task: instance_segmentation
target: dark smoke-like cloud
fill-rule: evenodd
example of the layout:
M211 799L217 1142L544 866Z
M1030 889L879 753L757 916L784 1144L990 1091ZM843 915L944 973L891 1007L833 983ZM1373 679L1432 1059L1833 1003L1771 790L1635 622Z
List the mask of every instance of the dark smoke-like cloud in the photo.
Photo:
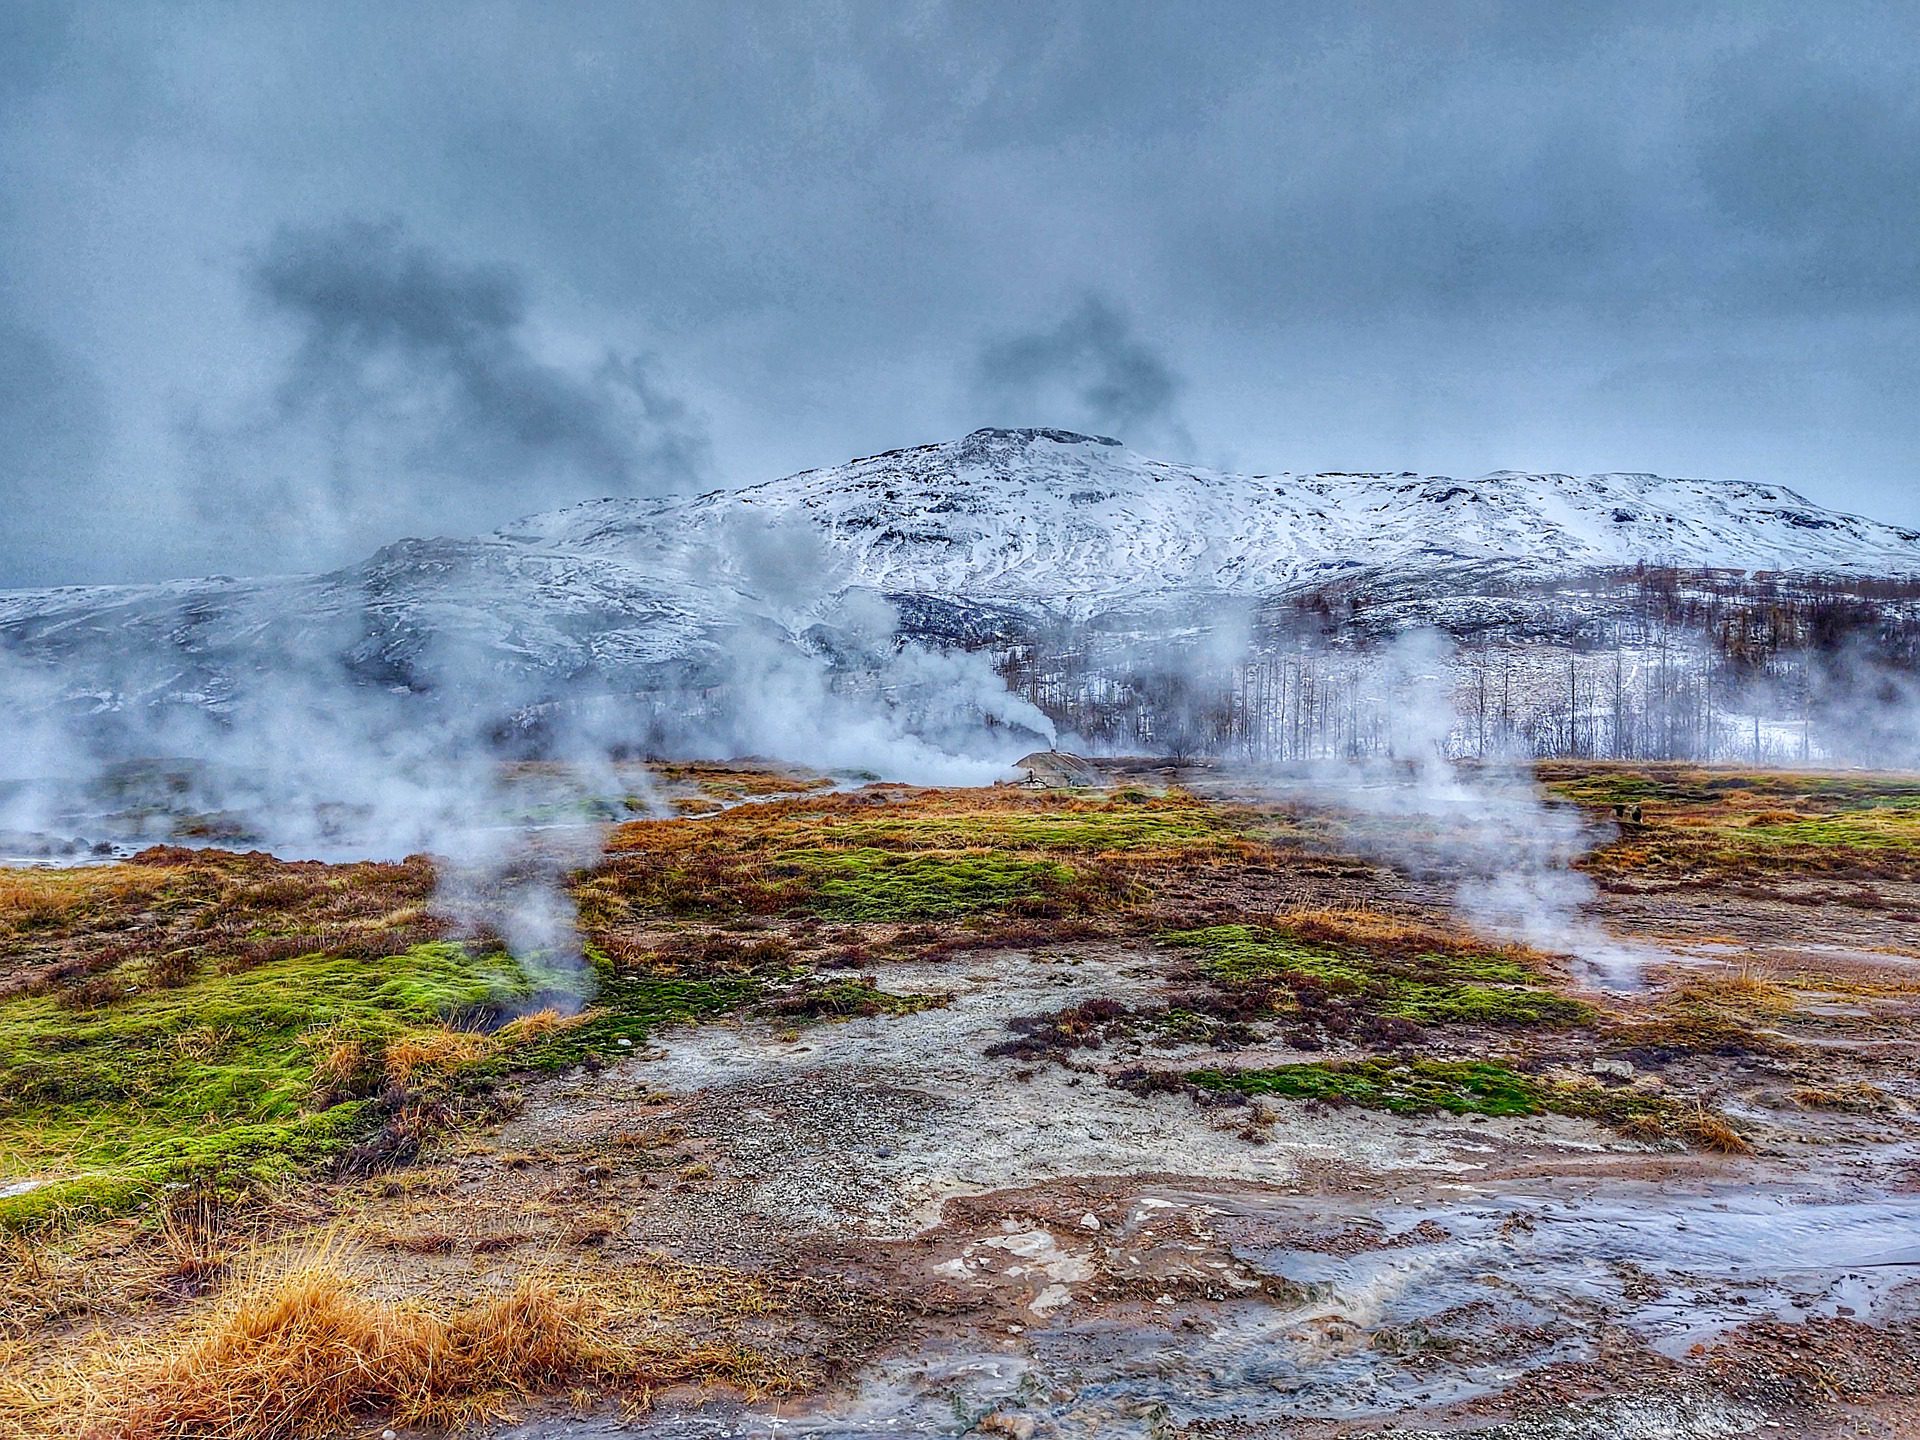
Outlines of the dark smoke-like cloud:
M704 479L711 459L703 423L661 381L647 357L610 353L584 372L543 358L531 341L527 287L518 273L504 266L463 264L408 237L398 224L350 220L319 228L282 230L254 260L248 276L253 294L267 314L290 325L299 338L261 413L228 428L196 420L209 512L229 513L237 471L246 474L241 511L249 518L298 516L302 529L364 530L371 543L427 528L463 533L553 504L592 496L682 489Z
M975 361L973 384L975 402L994 422L1061 424L1142 444L1166 441L1180 454L1191 448L1191 436L1178 411L1184 382L1164 355L1136 333L1130 317L1098 294L1088 294L1056 325L990 342Z

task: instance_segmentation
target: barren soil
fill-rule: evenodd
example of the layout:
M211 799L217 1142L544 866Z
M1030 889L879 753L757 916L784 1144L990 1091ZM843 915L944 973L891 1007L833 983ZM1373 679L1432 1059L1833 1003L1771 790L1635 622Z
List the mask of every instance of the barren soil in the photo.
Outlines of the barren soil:
M638 1272L701 1278L672 1323L767 1356L783 1379L753 1395L727 1384L633 1396L548 1397L515 1406L525 1440L577 1435L1430 1436L1587 1437L1920 1435L1920 877L1771 874L1673 884L1604 873L1585 917L1657 957L1637 994L1606 994L1575 981L1577 956L1553 961L1537 984L1590 1008L1575 1025L1388 1024L1366 990L1317 1030L1318 981L1247 1003L1176 938L1187 926L1335 907L1448 928L1447 876L1411 878L1323 843L1271 847L1164 858L1146 900L1135 870L1057 912L1006 925L817 920L758 910L726 934L781 938L811 978L697 1023L668 1022L553 1073L521 1072L399 1168L284 1187L250 1211L248 1243L283 1248L323 1233L346 1237L372 1290L405 1298L496 1291L532 1265L593 1279ZM1368 1061L1393 1066L1499 1061L1558 1101L1517 1114L1475 1101L1458 1112L1198 1085L1186 1076L1257 1076ZM145 1263L148 1229L130 1215L45 1242L71 1261ZM110 1286L75 1313L126 1333L164 1333L200 1299L134 1300ZM684 931L687 917L610 901L582 915L638 955ZM874 996L835 1015L782 998L855 973ZM71 1355L86 1321L43 1317L44 1354ZM654 884L627 860L601 886Z

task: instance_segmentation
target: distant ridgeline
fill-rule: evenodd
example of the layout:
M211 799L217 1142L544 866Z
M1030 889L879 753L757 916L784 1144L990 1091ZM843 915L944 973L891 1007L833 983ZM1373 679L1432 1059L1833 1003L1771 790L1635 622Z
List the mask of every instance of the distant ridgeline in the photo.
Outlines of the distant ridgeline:
M980 430L958 441L890 452L760 485L687 496L602 499L527 518L485 537L395 541L361 562L326 574L0 593L0 705L51 754L72 734L123 730L127 746L196 742L209 722L252 736L263 756L284 756L289 733L332 742L350 720L380 750L414 735L418 717L439 716L446 749L484 740L535 753L573 735L645 749L715 754L833 752L857 768L864 736L919 737L961 752L963 733L1001 726L992 753L1031 749L1050 719L1082 748L1231 754L1262 762L1385 753L1441 742L1456 753L1920 765L1920 532L1824 509L1779 485L1652 476L1495 473L1471 479L1399 474L1234 475L1141 457L1113 441L1054 430Z

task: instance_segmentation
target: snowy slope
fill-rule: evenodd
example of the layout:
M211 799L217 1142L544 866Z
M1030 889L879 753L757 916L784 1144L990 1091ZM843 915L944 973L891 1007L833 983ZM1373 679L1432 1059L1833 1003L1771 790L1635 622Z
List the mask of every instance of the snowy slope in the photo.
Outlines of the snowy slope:
M604 500L532 518L499 533L512 542L667 567L689 547L725 549L723 536L743 515L812 528L839 562L841 582L894 592L1091 610L1192 593L1272 596L1361 571L1412 576L1482 564L1542 576L1647 563L1687 567L1872 576L1920 574L1920 533L1822 509L1782 486L1624 474L1585 476L1496 473L1470 481L1408 474L1231 475L1143 458L1111 441L1058 432L984 430L955 443L894 452L757 486L680 501Z
M1151 611L1228 597L1268 598L1341 578L1422 589L1470 608L1479 578L1556 577L1638 563L1858 577L1920 576L1920 533L1821 509L1781 486L1623 474L1586 476L1498 473L1471 480L1398 474L1236 476L1144 458L1111 441L1048 430L982 430L956 442L898 451L750 487L693 497L600 500L529 518L483 539L397 541L360 564L323 575L0 593L0 683L25 673L63 693L65 704L217 706L251 675L319 662L373 685L417 688L426 672L481 678L522 699L592 682L622 690L689 681L739 648L744 632L797 642L814 624L845 616L848 592L881 591L894 598L905 627L944 637L1015 629L1025 620Z

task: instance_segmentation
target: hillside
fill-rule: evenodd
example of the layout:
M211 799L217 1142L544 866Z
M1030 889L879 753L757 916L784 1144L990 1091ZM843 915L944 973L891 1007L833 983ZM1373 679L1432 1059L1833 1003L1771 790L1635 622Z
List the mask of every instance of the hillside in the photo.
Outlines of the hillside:
M1920 533L1822 509L1782 486L1648 476L1497 473L1470 480L1408 474L1232 475L1145 458L1112 441L1051 430L982 430L955 442L896 451L774 481L692 497L602 499L531 517L480 538L400 540L360 563L327 574L0 593L0 677L17 711L97 717L160 711L218 715L244 695L271 693L323 710L340 682L378 693L478 701L495 717L529 715L594 696L653 695L653 727L711 714L720 695L759 696L770 673L839 685L847 672L878 673L910 650L982 649L1055 719L1120 742L1111 715L1076 709L1088 692L1066 673L1118 675L1160 639L1240 627L1256 608L1268 619L1334 591L1346 609L1318 612L1343 637L1435 624L1462 634L1591 646L1594 631L1647 601L1617 578L1639 566L1741 586L1787 582L1862 595L1920 577ZM950 691L975 708L998 682L984 664L967 677L921 663L873 682L891 705L905 690ZM1144 739L1152 722L1125 720Z

